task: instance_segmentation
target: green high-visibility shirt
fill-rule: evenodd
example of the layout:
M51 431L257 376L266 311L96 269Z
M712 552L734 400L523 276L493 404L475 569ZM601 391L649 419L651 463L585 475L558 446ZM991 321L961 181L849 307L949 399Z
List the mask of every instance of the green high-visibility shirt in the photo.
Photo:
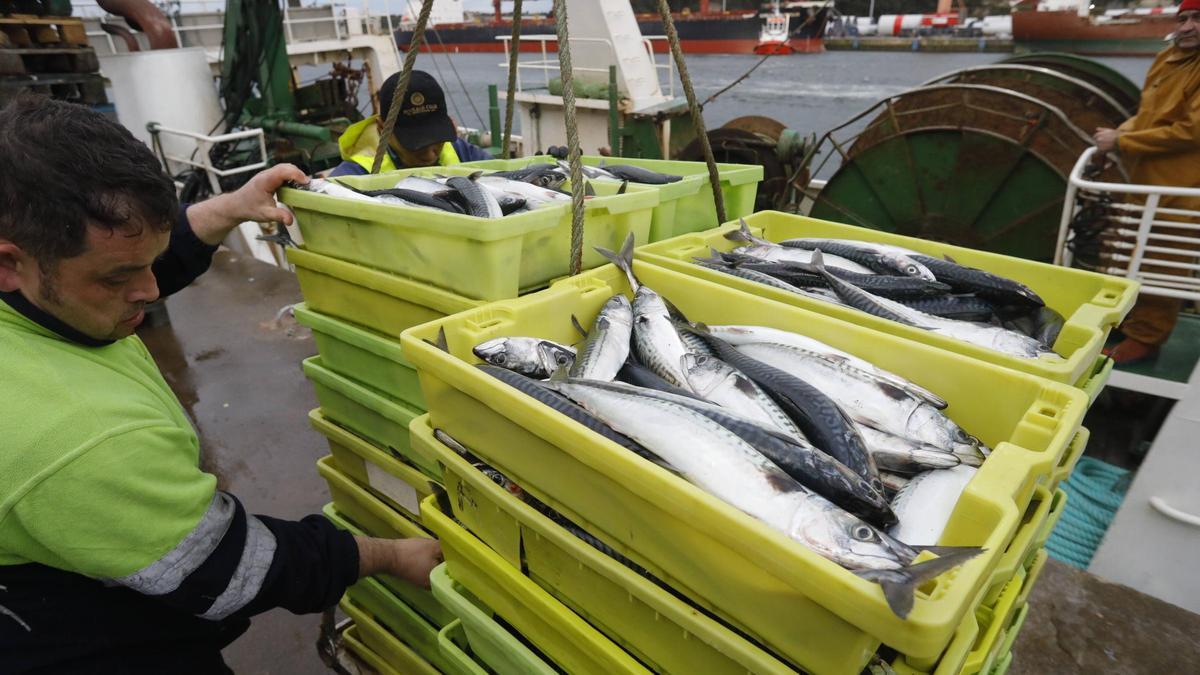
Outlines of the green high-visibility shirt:
M0 425L0 566L36 562L94 578L119 579L146 567L176 547L199 523L214 498L216 477L198 470L199 442L195 432L141 340L134 336L98 348L73 343L38 325L0 301L0 372L6 397Z

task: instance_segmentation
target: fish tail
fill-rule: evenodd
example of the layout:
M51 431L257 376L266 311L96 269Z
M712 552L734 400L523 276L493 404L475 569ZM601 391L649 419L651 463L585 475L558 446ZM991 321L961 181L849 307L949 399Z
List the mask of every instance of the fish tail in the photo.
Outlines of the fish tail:
M635 291L641 286L633 272L632 265L632 261L635 238L631 231L625 240L619 253L615 253L603 247L596 247L596 251L614 264L626 274L630 282L631 289Z
M444 327L440 327L436 340L423 339L426 343L445 352L449 353L448 343Z
M740 226L738 230L731 231L725 234L725 238L732 241L743 242L749 243L754 241L754 237L749 228L744 218L739 218Z
M941 556L896 570L861 570L854 572L860 577L878 583L881 587L888 605L896 615L902 619L906 618L913 608L915 591L922 584L963 563L981 553L984 549L977 547L916 547L922 550L937 550L942 552Z

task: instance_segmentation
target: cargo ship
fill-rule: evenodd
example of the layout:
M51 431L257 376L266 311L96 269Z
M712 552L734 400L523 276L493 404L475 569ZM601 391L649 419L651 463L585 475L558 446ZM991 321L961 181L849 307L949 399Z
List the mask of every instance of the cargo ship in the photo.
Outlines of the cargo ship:
M760 41L761 30L770 12L762 13L755 2L748 9L713 10L708 0L702 0L697 12L681 12L673 15L682 48L687 53L736 54L753 54ZM501 15L499 0L494 0L494 10L489 20L466 21L434 24L434 30L426 38L427 49L436 52L502 52L503 44L498 38L511 36L512 18ZM791 52L811 53L823 51L823 39L829 3L802 1L781 3L781 11L788 16L790 28L787 46ZM555 24L551 16L523 18L521 29L522 35L555 34ZM663 35L663 28L657 13L637 13L636 17L640 31L647 36ZM401 49L406 49L411 39L411 25L403 25L394 35ZM652 42L655 52L664 53L669 48L663 39ZM540 50L540 44L531 42L521 46L524 51Z
M1012 13L1012 29L1015 46L1018 50L1035 51L1055 51L1096 56L1153 56L1165 47L1167 38L1174 30L1174 8L1146 8L1095 16L1089 15L1087 0L1080 7L1037 8L1031 3L1023 3Z

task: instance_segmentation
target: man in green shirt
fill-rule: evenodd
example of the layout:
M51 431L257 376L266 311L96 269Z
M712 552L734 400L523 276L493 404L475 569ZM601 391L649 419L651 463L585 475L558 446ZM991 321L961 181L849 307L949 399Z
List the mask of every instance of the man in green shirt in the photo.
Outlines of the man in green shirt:
M206 270L218 243L243 220L291 222L291 214L277 206L272 195L286 181L307 182L298 168L283 164L256 176L241 190L192 205L178 205L173 185L149 150L120 126L83 107L38 97L21 97L0 112L0 671L205 673L228 672L219 651L247 629L250 616L278 606L300 613L327 609L360 577L384 572L424 585L441 556L436 541L352 537L317 515L295 522L247 513L234 495L216 489L216 478L199 469L199 439L134 330L143 319L145 304L183 287Z

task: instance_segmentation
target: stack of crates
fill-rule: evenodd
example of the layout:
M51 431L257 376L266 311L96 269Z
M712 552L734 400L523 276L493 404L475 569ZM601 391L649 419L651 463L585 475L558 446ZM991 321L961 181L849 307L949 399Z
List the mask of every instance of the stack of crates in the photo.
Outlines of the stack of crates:
M412 423L412 446L439 464L446 493L422 501L423 524L442 541L449 574L567 672L857 673L880 657L899 673L1003 673L1011 662L1011 647L1028 612L1027 598L1045 562L1044 543L1062 511L1066 496L1057 489L1087 445L1082 418L1112 368L1096 357L1109 329L1120 321L1136 296L1136 286L1117 279L903 238L892 242L939 256L942 248L960 262L1004 274L1038 288L1068 319L1058 346L1065 361L1014 363L928 333L903 334L907 327L878 325L872 317L837 316L837 306L816 307L717 277L649 258L656 248L691 245L680 261L722 245L725 228L638 249L635 272L694 321L763 325L802 333L873 361L945 396L950 416L994 449L964 493L939 543L948 546L982 546L985 553L921 588L912 614L904 621L890 611L879 589L574 423L475 369L471 346L497 336L530 335L566 343L578 342L571 316L586 326L613 292L630 293L623 275L610 265L558 283L539 293L481 307L407 331L401 340L419 374L430 412ZM866 239L884 234L801 218L786 236L825 236ZM433 436L441 429L517 486L503 487ZM782 223L798 217L757 213L750 224ZM444 334L448 352L427 344Z
M317 464L334 498L325 513L341 528L380 537L430 536L419 520L420 506L444 481L441 466L427 448L410 443L409 425L427 409L416 372L398 341L405 329L542 287L568 272L571 211L565 205L489 220L401 206L374 204L288 189L280 197L294 211L305 247L288 251L288 260L295 268L305 302L294 309L298 322L312 329L319 353L302 364L321 406L309 413L310 426L327 438L332 453ZM364 579L347 593L341 606L356 621L346 640L351 649L382 672L420 673L555 672L543 657L491 616L493 611L443 573L431 593L392 578ZM629 233L645 244L659 205L659 189L596 182L585 209L585 268L606 262L592 247L618 248ZM389 188L406 175L471 175L480 167L440 167L337 179L359 189ZM751 207L758 181L748 195Z

